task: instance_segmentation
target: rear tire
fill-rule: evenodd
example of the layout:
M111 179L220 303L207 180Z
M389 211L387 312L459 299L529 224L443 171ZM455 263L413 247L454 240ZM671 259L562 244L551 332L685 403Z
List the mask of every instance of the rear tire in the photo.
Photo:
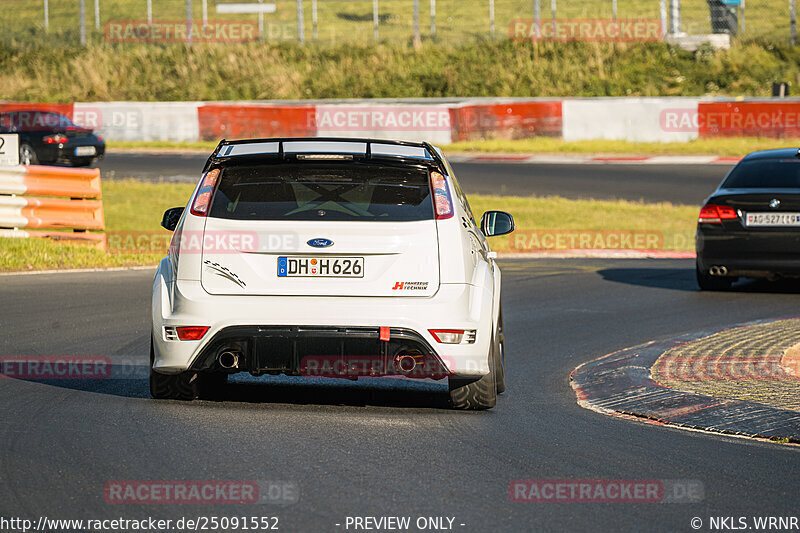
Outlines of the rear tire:
M503 326L502 309L501 309L498 321L498 332L496 336L495 366L496 382L496 387L498 395L505 392L506 388L504 376L505 362L504 333Z
M455 409L466 410L483 410L493 408L496 404L497 390L495 352L496 342L492 342L489 355L489 373L478 379L449 378L448 382L451 406Z
M38 158L33 148L27 143L24 143L19 146L19 159L20 165L35 165L39 163Z
M712 291L722 291L730 289L735 278L716 276L712 276L700 270L699 262L696 265L696 277L698 286L701 290Z
M154 344L151 337L150 354L150 378L149 380L151 396L156 399L172 399L177 400L190 401L198 396L198 389L199 381L197 372L186 371L176 374L162 374L153 370L154 356Z
M228 379L228 374L220 372L211 372L207 373L200 373L198 376L198 397L207 400L220 400L223 396Z

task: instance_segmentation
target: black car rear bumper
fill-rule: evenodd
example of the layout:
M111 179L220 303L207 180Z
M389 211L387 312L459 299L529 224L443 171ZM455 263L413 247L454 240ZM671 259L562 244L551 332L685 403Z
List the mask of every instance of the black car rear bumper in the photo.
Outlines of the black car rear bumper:
M40 163L68 163L93 160L104 157L105 145L103 142L99 142L88 140L71 139L70 142L61 144L50 144L42 143L41 145L33 147L36 154L37 158ZM93 146L96 152L92 155L79 155L75 154L76 148Z
M742 229L737 221L738 228L724 227L720 225L699 225L696 235L696 247L698 267L707 274L712 267L725 267L727 276L758 277L791 276L800 276L800 230L791 228Z

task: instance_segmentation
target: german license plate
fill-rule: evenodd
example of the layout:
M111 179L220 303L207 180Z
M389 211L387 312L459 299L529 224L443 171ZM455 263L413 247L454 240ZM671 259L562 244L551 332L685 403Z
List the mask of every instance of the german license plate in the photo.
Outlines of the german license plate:
M96 155L96 148L93 146L81 146L75 148L74 153L77 156L92 156Z
M787 227L800 226L800 213L746 213L745 220L745 224L749 227Z
M277 264L277 277L326 277L359 278L364 277L364 257L301 257L279 256Z

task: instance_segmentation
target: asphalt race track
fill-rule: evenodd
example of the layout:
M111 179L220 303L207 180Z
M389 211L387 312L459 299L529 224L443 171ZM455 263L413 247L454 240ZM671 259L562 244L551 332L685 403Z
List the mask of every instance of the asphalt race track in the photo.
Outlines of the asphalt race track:
M529 164L494 162L464 162L453 165L466 192L474 194L528 195L557 195L569 198L581 198L643 200L650 202L665 201L681 204L698 205L715 189L732 166L724 164L686 165L668 164ZM117 178L136 177L140 179L197 182L207 156L199 154L153 154L111 153L98 163L104 180Z
M692 260L503 260L508 390L489 412L457 412L446 410L443 384L364 380L356 382L278 378L244 379L227 387L227 401L186 403L150 400L145 377L132 379L35 382L0 378L0 516L79 518L217 516L279 516L282 531L340 531L347 515L455 516L455 531L689 531L694 517L796 515L798 448L686 431L603 416L577 406L567 374L580 363L618 349L687 332L763 318L798 315L798 285L751 283L729 293L700 293L695 289ZM143 369L147 364L151 270L0 276L1 355L108 355L117 363L132 362ZM700 504L542 504L509 502L508 487L512 479L693 479L702 482L706 495ZM281 480L295 483L301 491L294 505L112 505L105 502L102 488L111 480L209 480Z

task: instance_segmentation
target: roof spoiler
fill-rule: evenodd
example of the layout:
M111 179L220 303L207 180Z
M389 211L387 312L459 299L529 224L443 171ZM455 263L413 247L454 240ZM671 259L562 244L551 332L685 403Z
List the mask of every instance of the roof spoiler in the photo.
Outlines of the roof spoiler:
M286 137L284 138L266 138L235 140L222 139L206 162L204 172L215 162L225 157L219 155L224 148L228 147L253 144L277 143L277 152L264 152L274 154L284 160L287 155L284 149L284 143L312 142L319 143L331 142L336 143L359 143L367 145L364 154L364 159L372 159L375 155L372 146L376 144L383 145L404 146L424 149L433 161L442 169L446 168L442 159L434 147L429 142L418 142L377 139L355 138L320 137ZM382 155L382 157L393 157L390 155ZM395 157L403 159L402 154Z

